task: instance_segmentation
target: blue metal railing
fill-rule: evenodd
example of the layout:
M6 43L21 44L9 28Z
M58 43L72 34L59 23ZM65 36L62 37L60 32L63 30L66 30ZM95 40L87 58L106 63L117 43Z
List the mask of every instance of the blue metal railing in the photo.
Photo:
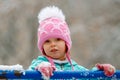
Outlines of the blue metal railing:
M51 79L82 79L80 78L84 79L82 78L87 79L92 79L90 78L94 79L92 78L99 79L107 79L105 78L114 79L112 80L117 79L117 80L120 79L120 70L117 70L115 74L113 76L109 77L105 76L103 72L104 71L56 71L52 73L55 75L51 76L50 80ZM19 71L14 70L12 71L8 71L0 70L0 79L42 79L42 76L40 72L33 70Z

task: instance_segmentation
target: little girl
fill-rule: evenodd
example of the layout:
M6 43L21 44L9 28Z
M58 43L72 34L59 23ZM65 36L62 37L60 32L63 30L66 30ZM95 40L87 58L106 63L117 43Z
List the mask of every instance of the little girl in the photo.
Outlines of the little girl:
M60 9L54 6L50 7L43 8L42 10L39 14L38 16L39 20L39 25L40 23L38 30L38 47L41 52L44 55L42 56L38 56L38 58L32 61L31 66L30 64L29 69L36 70L40 71L42 74L44 79L49 79L51 75L52 77L52 72L55 70L65 70L63 71L70 70L75 70L84 71L89 70L84 67L79 65L73 60L70 57L70 51L72 43L71 40L70 36L70 32L67 23L65 21L65 17ZM103 70L106 76L112 76L114 74L115 70L114 66L113 66L109 64L96 64L94 70Z

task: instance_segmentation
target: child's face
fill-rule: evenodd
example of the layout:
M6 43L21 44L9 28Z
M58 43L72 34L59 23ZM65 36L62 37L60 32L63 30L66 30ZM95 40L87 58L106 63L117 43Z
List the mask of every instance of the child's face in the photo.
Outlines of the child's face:
M43 45L43 48L46 55L54 59L61 60L65 60L66 58L65 54L66 52L66 48L65 41L59 38L51 38L47 40L46 40Z

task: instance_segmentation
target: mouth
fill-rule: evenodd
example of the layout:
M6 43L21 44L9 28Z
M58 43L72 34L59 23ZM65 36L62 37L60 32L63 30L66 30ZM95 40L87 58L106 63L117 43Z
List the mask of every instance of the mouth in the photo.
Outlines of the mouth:
M50 52L55 52L59 50L56 49L51 49Z

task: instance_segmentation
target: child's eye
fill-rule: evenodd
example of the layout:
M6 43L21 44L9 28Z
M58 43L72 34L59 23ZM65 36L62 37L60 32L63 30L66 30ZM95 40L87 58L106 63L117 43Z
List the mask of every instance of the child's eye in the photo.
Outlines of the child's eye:
M57 41L59 41L63 39L57 38Z
M51 41L47 40L46 39L45 43L49 43Z

